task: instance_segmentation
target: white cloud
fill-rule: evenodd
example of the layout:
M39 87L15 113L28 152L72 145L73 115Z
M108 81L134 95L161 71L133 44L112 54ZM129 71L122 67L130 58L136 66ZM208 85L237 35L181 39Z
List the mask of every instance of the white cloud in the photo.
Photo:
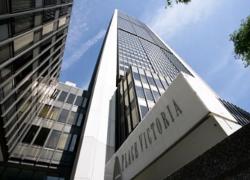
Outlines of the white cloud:
M75 63L79 60L80 60L81 56L83 56L87 51L88 50L94 45L102 38L103 38L105 34L105 30L104 29L100 31L96 34L96 35L81 45L75 49L72 55L66 59L65 58L63 62L62 69L63 71L68 69L69 68Z
M168 39L172 37L176 34L180 33L181 30L187 26L195 24L205 19L206 18L215 11L217 6L218 6L219 1L217 0L192 0L189 4L185 5L186 4L178 4L173 6L166 9L163 8L165 7L161 7L153 12L154 13L150 12L150 13L154 14L152 18L152 15L149 21L149 27L150 27L162 37L165 38L167 37Z
M207 72L205 75L209 81L211 81L217 77L219 73L226 71L224 70L228 71L233 69L232 65L234 61L233 59L232 61L232 54L233 56L232 47L228 44L227 44L222 48L220 48L220 55L217 57L218 61L213 61L213 66L212 68L208 66L206 70Z
M87 0L82 0L80 1L75 1L72 11L72 14L70 26L67 41L67 48L71 49L70 50L75 48L78 44L80 40L84 37L86 30L87 32L89 28L87 22L88 19L87 18L90 13L90 9L88 9L86 8L86 4Z

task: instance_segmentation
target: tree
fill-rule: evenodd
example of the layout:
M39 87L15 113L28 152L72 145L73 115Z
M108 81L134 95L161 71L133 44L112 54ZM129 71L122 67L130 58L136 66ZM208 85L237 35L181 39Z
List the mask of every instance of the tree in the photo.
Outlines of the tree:
M174 1L177 5L178 3L182 3L186 4L190 2L192 0L166 0L166 9L168 5L169 6L173 5Z
M231 34L230 35L230 40L233 41L234 45L235 58L238 59L242 59L243 63L244 61L245 67L246 67L250 65L250 16L248 16L244 21L243 19L239 29L234 32Z

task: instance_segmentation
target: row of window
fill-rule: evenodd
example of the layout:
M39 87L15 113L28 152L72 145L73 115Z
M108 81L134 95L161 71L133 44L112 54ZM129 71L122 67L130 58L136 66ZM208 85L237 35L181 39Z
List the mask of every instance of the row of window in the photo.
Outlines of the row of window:
M52 149L58 149L60 150L73 152L74 151L77 138L77 134L62 133L61 131L55 130L51 130L48 128L44 128L46 127L39 128L39 126L32 125L28 132L22 141L24 143L29 144L33 143L33 145L42 146L45 144L45 147Z
M46 104L40 112L39 115L39 117L56 121L63 123L65 123L73 125L80 126L82 122L83 116L83 112L76 112L70 111L66 109L61 109L57 107L53 106L53 107L49 105Z
M5 23L1 23L0 26L1 33L0 37L0 41L6 39L11 36L10 35L10 31L13 30L13 37L17 34L23 33L25 31L32 29L34 26L34 21L32 16L26 16L26 14L23 18L23 16L18 17L19 20L16 20L14 23L13 28L10 28L9 22ZM31 33L27 33L20 37L15 39L13 43L14 52L16 53L20 51L22 49L33 43L34 39L34 32L29 32ZM42 32L42 36L46 35L51 32L55 30L55 27L61 28L60 27L66 24L67 20L66 16L63 17L59 18L60 19L56 22L51 22L44 25L41 32ZM1 47L0 48L0 55L4 55L0 59L0 63L1 63L8 59L10 54L10 50L8 50L9 45L11 44L7 44Z
M0 36L0 40L3 40L8 38L9 37L15 36L21 33L22 33L42 24L46 24L47 22L52 21L55 19L56 15L56 10L47 10L42 13L36 13L24 15L19 16L11 18L4 20L1 21L0 26L1 33ZM59 17L63 17L63 16L67 15L67 11L65 11L64 7L63 9L61 8ZM64 18L59 18L59 27L63 25L62 24L67 20Z
M32 125L27 134L22 141L23 142L18 143L14 150L10 155L10 158L22 158L22 160L32 160L38 162L46 162L51 164L71 165L73 161L74 154L71 152L75 151L78 135L69 133L62 133L56 130L50 130L44 127L40 128L37 126Z
M36 8L40 8L48 6L53 6L58 4L62 4L72 2L72 0L60 0L62 1L54 0L1 0L0 3L0 14L4 14L10 12L8 13L13 13L17 12L30 10Z
M61 91L57 89L55 89L55 90L51 96L52 99L56 99L56 100L61 102L65 102L69 104L73 104L77 106L81 106L83 102L83 97L81 96L76 96L75 94L69 93L65 91Z

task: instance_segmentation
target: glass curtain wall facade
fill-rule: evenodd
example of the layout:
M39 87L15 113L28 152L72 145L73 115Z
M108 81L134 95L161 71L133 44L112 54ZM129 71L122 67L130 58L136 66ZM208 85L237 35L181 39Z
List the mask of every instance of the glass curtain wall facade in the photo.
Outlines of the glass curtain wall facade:
M40 108L41 102L49 90L48 86L58 79L61 66L62 56L68 29L68 25L72 7L72 0L1 0L0 3L0 113L1 149L4 161L8 158L27 131L28 124L31 124Z
M147 113L155 104L171 83L177 76L182 71L191 75L192 75L189 71L178 59L168 47L143 23L120 12L118 14L118 40L117 44L118 48L118 73L117 112L116 150L144 117Z
M171 83L177 76L180 72L184 72L193 76L193 75L171 50L143 23L123 13L118 12L118 23L117 27L118 35L117 39L118 59L118 71L117 80L118 84L117 97L117 104L116 108L117 112L116 127L116 149L118 149L128 136L155 104ZM249 121L249 113L226 101L220 99L221 102L235 118L240 125L246 125Z

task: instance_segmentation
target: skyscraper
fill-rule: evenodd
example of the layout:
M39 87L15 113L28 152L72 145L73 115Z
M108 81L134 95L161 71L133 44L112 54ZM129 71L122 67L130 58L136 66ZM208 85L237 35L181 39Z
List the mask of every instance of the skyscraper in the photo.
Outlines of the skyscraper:
M89 89L90 94L89 105L86 116L85 130L76 164L74 168L75 173L74 178L79 179L129 179L135 178L142 179L163 179L200 155L236 131L242 126L248 123L249 114L220 99L216 94L188 65L145 24L116 10L111 21L102 46Z

